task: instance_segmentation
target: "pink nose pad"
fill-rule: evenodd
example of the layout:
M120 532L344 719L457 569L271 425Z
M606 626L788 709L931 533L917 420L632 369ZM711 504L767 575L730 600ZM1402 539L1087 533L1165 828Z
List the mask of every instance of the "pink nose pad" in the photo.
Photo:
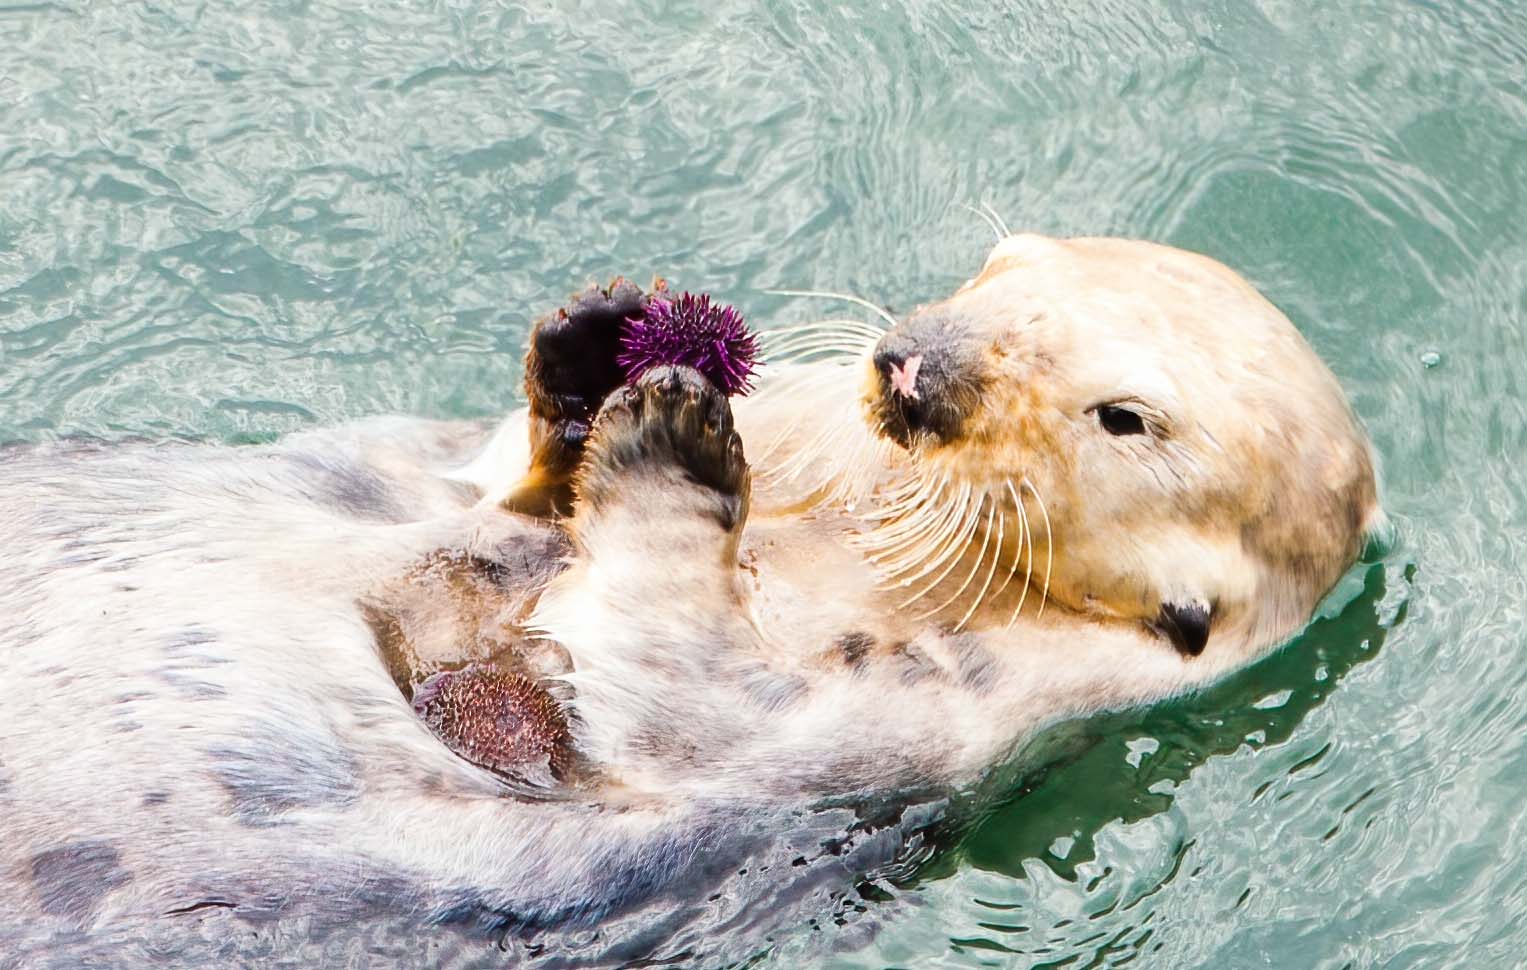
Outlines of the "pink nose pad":
M911 400L919 400L919 394L916 384L919 369L923 359L922 355L918 354L908 358L900 365L892 363L889 367L888 374L893 392Z

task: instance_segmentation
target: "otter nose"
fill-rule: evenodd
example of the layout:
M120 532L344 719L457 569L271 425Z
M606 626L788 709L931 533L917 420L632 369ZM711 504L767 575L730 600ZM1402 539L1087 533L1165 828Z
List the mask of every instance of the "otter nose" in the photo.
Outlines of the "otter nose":
M914 354L900 361L888 356L880 366L889 384L892 393L908 400L917 401L921 396L917 386L917 380L923 359L922 354Z
M872 363L879 377L880 391L874 408L883 430L891 439L906 446L924 431L947 443L958 435L967 415L979 406L981 381L979 374L979 347L958 318L940 310L922 311L913 314L880 339L872 355Z
M891 334L883 338L873 357L875 367L885 380L892 394L906 400L916 401L922 396L918 386L918 379L924 360L924 354L918 350L913 342L898 334Z

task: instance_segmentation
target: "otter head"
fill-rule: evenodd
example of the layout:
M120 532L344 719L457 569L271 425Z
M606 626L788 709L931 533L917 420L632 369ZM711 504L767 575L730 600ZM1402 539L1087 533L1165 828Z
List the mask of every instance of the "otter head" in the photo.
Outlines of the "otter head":
M997 244L978 276L942 302L920 308L884 335L874 350L865 398L871 423L904 450L912 467L990 499L994 511L1013 518L1001 541L1028 565L1050 570L1047 599L1079 613L1141 625L1189 656L1220 651L1225 660L1242 660L1294 633L1355 557L1379 513L1370 449L1333 376L1286 318L1234 272L1205 257L1139 241L1013 236Z

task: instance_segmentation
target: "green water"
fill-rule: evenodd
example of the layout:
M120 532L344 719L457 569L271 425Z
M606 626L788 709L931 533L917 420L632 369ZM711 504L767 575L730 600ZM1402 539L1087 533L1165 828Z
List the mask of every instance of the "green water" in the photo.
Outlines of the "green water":
M1521 375L1527 352L1527 13L1512 2L1428 2L775 3L363 3L0 3L0 439L81 432L252 438L378 412L476 417L515 405L526 322L589 277L657 272L740 303L755 321L772 326L822 312L761 293L772 286L850 290L900 310L947 293L980 263L991 234L963 205L988 202L1014 226L1050 233L1140 235L1208 252L1239 269L1289 313L1342 379L1381 452L1397 541L1352 575L1321 621L1285 653L1206 696L1098 725L1096 746L1030 785L856 922L790 934L766 966L1512 968L1527 962L1527 697L1524 652L1527 413Z

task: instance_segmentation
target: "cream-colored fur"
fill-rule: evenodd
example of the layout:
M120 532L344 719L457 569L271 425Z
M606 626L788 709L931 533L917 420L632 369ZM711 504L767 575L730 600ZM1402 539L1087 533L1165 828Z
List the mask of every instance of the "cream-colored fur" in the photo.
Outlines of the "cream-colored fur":
M779 368L759 396L735 402L735 423L754 466L750 518L729 525L712 494L659 461L604 483L607 501L586 504L570 524L576 553L539 599L530 627L567 650L574 733L598 780L572 792L515 792L447 752L416 719L380 660L358 603L442 548L502 560L561 526L503 513L497 503L526 470L525 415L511 415L498 431L416 422L374 422L256 449L51 447L13 452L0 487L0 674L9 694L0 722L0 909L78 924L150 916L216 896L263 913L378 898L439 918L500 918L508 925L582 923L649 905L704 872L762 857L752 833L815 807L878 794L960 790L1054 723L1195 690L1271 651L1302 624L1380 516L1367 446L1332 377L1283 316L1231 271L1207 259L1142 242L1004 239L975 280L939 306L980 343L984 393L958 441L891 448L869 420L875 377L853 356ZM919 602L874 558L878 538L922 509L887 496L957 496L982 517ZM1187 658L1149 626L1164 599L1212 602L1215 624L1203 654ZM1123 396L1149 407L1164 434L1147 442L1104 436L1088 409Z

